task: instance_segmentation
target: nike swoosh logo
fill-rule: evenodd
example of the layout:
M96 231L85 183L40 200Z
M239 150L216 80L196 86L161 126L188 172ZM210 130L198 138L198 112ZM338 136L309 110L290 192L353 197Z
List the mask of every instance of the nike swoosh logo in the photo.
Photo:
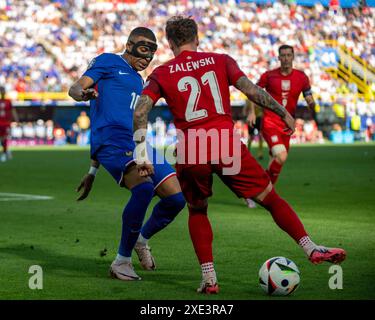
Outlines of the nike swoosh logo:
M122 75L128 75L129 73L119 71L119 74Z
M139 277L136 277L125 274L121 272L115 272L117 273L124 276L137 280L139 280ZM113 271L112 271L112 272L116 273Z

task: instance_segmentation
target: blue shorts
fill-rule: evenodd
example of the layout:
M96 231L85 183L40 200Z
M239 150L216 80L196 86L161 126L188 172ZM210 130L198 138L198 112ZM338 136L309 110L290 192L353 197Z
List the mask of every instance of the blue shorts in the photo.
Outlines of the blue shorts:
M95 154L95 159L111 174L118 184L123 185L123 176L126 171L128 167L134 165L135 163L133 155L133 150L129 149L125 147L119 148L121 147L110 145L101 146ZM154 174L149 177L152 179L154 186L155 190L159 185L170 177L176 174L175 171L169 163L165 159L163 155L155 149L148 145L148 151L153 153L152 159L157 159L156 163L153 163L154 167ZM162 157L165 161L159 161Z

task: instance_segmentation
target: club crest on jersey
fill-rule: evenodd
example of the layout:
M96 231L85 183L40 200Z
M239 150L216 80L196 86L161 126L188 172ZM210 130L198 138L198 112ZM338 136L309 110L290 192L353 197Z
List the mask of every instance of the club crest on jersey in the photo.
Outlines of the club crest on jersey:
M94 57L89 63L87 69L88 71L95 63L96 59Z
M289 80L282 80L281 82L281 86L283 91L289 91L291 87L291 81Z
M126 150L125 155L128 157L132 156L133 152L131 151L127 151Z
M276 135L272 136L271 137L271 141L274 143L278 142L278 136Z

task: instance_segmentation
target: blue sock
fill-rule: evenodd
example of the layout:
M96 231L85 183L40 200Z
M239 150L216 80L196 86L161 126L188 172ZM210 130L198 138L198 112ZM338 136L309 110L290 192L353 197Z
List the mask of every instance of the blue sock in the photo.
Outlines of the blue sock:
M161 230L174 220L177 215L185 206L186 202L183 196L182 192L163 198L156 204L150 217L142 228L141 233L145 239L149 239L155 234Z
M151 201L154 194L154 187L152 183L148 182L144 182L134 187L130 190L132 194L123 212L122 219L122 233L121 240L118 252L121 256L127 257L131 257L132 251L138 238L147 209Z

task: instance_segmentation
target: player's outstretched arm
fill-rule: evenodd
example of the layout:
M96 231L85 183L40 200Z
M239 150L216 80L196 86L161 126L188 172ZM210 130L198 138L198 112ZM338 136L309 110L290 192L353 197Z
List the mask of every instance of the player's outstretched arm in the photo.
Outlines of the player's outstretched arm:
M141 133L139 137L142 141L146 138L147 129L148 115L154 104L152 99L147 95L141 95L135 107L135 109L133 117L133 127L134 133L138 132L139 129L143 130L145 131ZM137 139L138 141L138 136Z
M92 160L91 162L91 166L88 173L83 177L79 185L76 190L76 192L80 192L82 189L82 191L81 195L77 198L77 202L86 199L89 194L92 188L92 186L94 182L97 171L99 168L100 164L97 160Z
M270 110L280 116L292 132L293 133L295 129L294 123L294 119L286 109L282 106L269 94L264 90L258 86L254 84L246 77L242 76L236 81L235 87L245 94L248 98L259 106Z
M68 93L70 97L77 101L86 101L90 100L95 99L98 97L98 93L95 89L91 88L90 87L94 84L94 80L87 76L82 76L80 79L71 86Z
M146 139L147 129L148 115L154 103L152 99L147 95L141 95L135 107L135 110L133 116L133 120L134 140L137 144L135 152L136 156L137 168L140 176L146 177L154 173L154 168L150 161L148 160L146 146Z
M304 93L304 97L309 109L312 111L313 119L316 119L315 112L315 108L316 104L314 99L311 93L306 95Z

